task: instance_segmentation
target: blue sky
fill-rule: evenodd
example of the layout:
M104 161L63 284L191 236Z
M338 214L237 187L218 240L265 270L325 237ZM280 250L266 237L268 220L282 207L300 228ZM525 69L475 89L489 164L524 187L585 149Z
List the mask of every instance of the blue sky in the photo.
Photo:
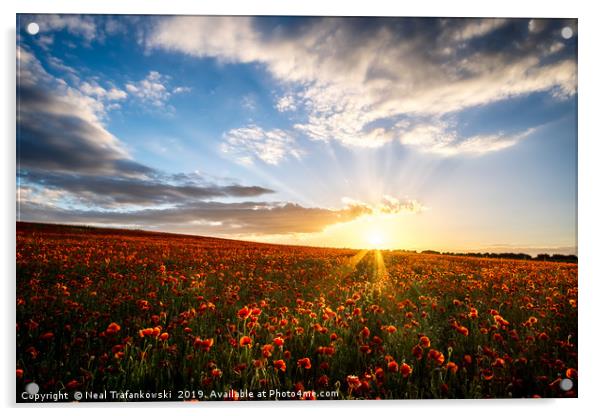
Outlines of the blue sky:
M575 19L469 19L347 18L19 15L17 24L18 146L18 214L20 220L130 227L296 244L417 249L576 252L577 92L576 78L577 28ZM32 36L26 29L30 22L37 22L40 32Z

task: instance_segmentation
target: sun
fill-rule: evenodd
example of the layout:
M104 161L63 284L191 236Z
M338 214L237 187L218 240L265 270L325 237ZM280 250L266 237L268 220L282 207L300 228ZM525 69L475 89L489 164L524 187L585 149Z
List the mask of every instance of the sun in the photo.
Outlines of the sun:
M381 230L375 228L368 230L368 231L366 235L366 240L370 247L376 249L382 248L385 243L385 237Z

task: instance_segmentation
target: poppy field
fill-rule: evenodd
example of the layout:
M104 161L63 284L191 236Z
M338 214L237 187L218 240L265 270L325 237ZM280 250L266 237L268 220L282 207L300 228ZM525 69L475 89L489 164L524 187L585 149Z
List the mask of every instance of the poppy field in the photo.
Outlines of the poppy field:
M336 249L273 245L221 239L131 231L18 223L16 259L16 358L17 402L28 383L36 382L42 392L90 393L81 400L149 400L125 392L169 392L168 400L393 399L576 397L578 389L577 362L577 264L452 256L396 251ZM570 379L571 389L560 386Z

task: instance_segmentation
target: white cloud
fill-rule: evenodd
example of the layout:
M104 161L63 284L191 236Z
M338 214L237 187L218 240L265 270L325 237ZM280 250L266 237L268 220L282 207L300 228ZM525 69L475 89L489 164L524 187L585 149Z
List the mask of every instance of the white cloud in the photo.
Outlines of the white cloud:
M246 109L246 110L253 111L257 108L257 105L255 97L251 94L246 94L248 95L243 96L241 102L242 107Z
M162 107L168 99L171 94L166 87L167 82L167 78L158 72L156 71L150 71L146 77L138 82L126 84L126 89L129 93L138 98L155 106Z
M496 50L472 50L465 48L466 43L493 32L509 22L504 19L461 19L432 21L432 25L442 25L437 31L401 34L391 26L383 25L370 31L355 27L352 19L309 19L291 35L285 27L259 28L257 21L249 17L172 17L161 20L146 40L148 47L175 51L198 57L212 57L223 63L261 63L272 76L296 94L286 94L277 101L276 108L280 111L303 107L308 119L296 124L296 128L315 140L337 140L346 145L376 147L395 139L403 133L394 126L382 127L380 122L410 115L431 116L437 117L465 109L539 91L554 91L555 96L561 98L574 94L576 89L576 62L572 59L543 61L544 53L527 37L520 40L512 51ZM546 50L557 50L556 39L542 41ZM538 22L529 25L532 31L540 30ZM181 27L187 27L187 36L181 36Z
M151 104L153 106L162 108L166 106L167 102L173 94L179 94L189 92L191 88L180 86L172 89L169 87L170 77L166 75L162 74L157 71L150 71L146 77L140 81L127 83L125 87L128 93L145 103Z
M89 96L93 96L100 99L106 99L110 101L121 100L125 99L127 97L127 93L120 89L113 87L107 89L101 86L95 82L89 82L85 81L79 85L80 91Z
M95 39L98 35L98 29L94 18L90 16L72 14L70 15L40 15L32 16L32 20L39 24L40 28L40 33L46 34L52 31L56 31L65 30L74 35L82 36L85 40L89 42Z
M248 125L248 126L231 130L224 134L224 141L221 146L222 152L231 156L240 163L249 165L254 163L255 160L260 160L268 164L276 165L290 157L299 159L302 155L302 151L298 148L294 139L289 133L279 129L265 130L255 125Z
M466 19L465 24L458 27L455 27L449 31L444 31L443 36L446 37L450 37L455 41L464 41L483 36L501 27L507 23L507 19L499 18L486 18L484 19Z
M291 95L285 95L281 97L280 97L277 102L276 104L276 108L279 112L294 111L296 110L295 98Z
M409 199L401 200L390 195L384 195L379 202L375 204L368 203L344 196L342 199L345 209L360 214L367 215L380 214L391 215L403 213L418 213L428 209L418 201L414 199Z
M173 94L187 93L191 91L191 88L187 87L184 87L180 86L175 88L174 87Z
M443 156L453 156L461 154L470 155L480 155L504 149L513 146L521 140L529 136L536 129L531 129L515 134L507 135L502 133L485 135L477 135L466 137L461 137L456 131L453 125L438 120L430 123L419 124L409 127L404 124L405 131L401 132L400 139L401 143L415 148L420 151L436 154Z

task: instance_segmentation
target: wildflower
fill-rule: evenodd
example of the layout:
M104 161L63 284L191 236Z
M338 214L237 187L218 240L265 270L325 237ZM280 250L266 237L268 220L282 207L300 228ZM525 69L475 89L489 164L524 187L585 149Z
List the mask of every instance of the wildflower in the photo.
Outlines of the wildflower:
M209 352L214 343L214 339L213 338L205 339L201 339L200 337L196 337L193 345L195 349L199 349L205 352Z
M77 380L74 379L70 381L64 386L68 389L72 390L78 388L80 384Z
M396 327L392 325L387 325L389 326L385 326L384 329L387 333L391 334L396 332L397 330L397 328Z
M245 306L239 310L237 314L240 320L241 319L245 320L246 319L251 315L252 311L246 306Z
M455 363L450 361L450 362L447 363L446 368L449 371L453 374L457 373L458 367Z
M370 330L366 327L364 327L360 332L360 336L363 338L368 338L370 334Z
M469 329L463 326L457 326L456 329L457 332L464 336L468 336L469 334Z
M274 347L272 344L267 344L262 347L262 355L266 358L271 357Z
M439 365L441 365L444 363L445 359L444 355L440 351L432 349L428 352L428 357L433 360L433 361Z
M492 370L490 369L483 369L481 373L483 379L488 381L493 379L494 374Z
M323 375L319 377L317 381L318 386L323 387L327 387L329 384L329 380L328 376L324 375Z
M51 332L47 332L40 335L40 339L45 341L52 340L50 339L54 338L54 334Z
M508 326L509 324L509 322L502 317L502 316L498 314L493 316L496 323L502 326Z
M244 336L240 338L239 344L242 348L243 347L251 348L253 342L251 338L248 336Z
M361 382L357 376L353 375L349 375L346 379L348 385L350 389L354 390L360 387L361 386Z
M279 370L283 372L287 371L286 370L286 364L284 360L278 359L280 360L277 360L273 361L274 368L278 371Z
M297 361L297 364L299 367L307 370L311 368L311 362L309 358L302 358Z
M406 378L410 375L411 375L413 370L411 366L406 363L402 363L402 364L400 367L400 372L404 378Z
M412 348L412 355L418 359L421 359L423 355L423 349L418 345L417 345Z
M121 330L121 326L118 324L114 322L112 322L107 328L105 332L110 335L115 334Z

